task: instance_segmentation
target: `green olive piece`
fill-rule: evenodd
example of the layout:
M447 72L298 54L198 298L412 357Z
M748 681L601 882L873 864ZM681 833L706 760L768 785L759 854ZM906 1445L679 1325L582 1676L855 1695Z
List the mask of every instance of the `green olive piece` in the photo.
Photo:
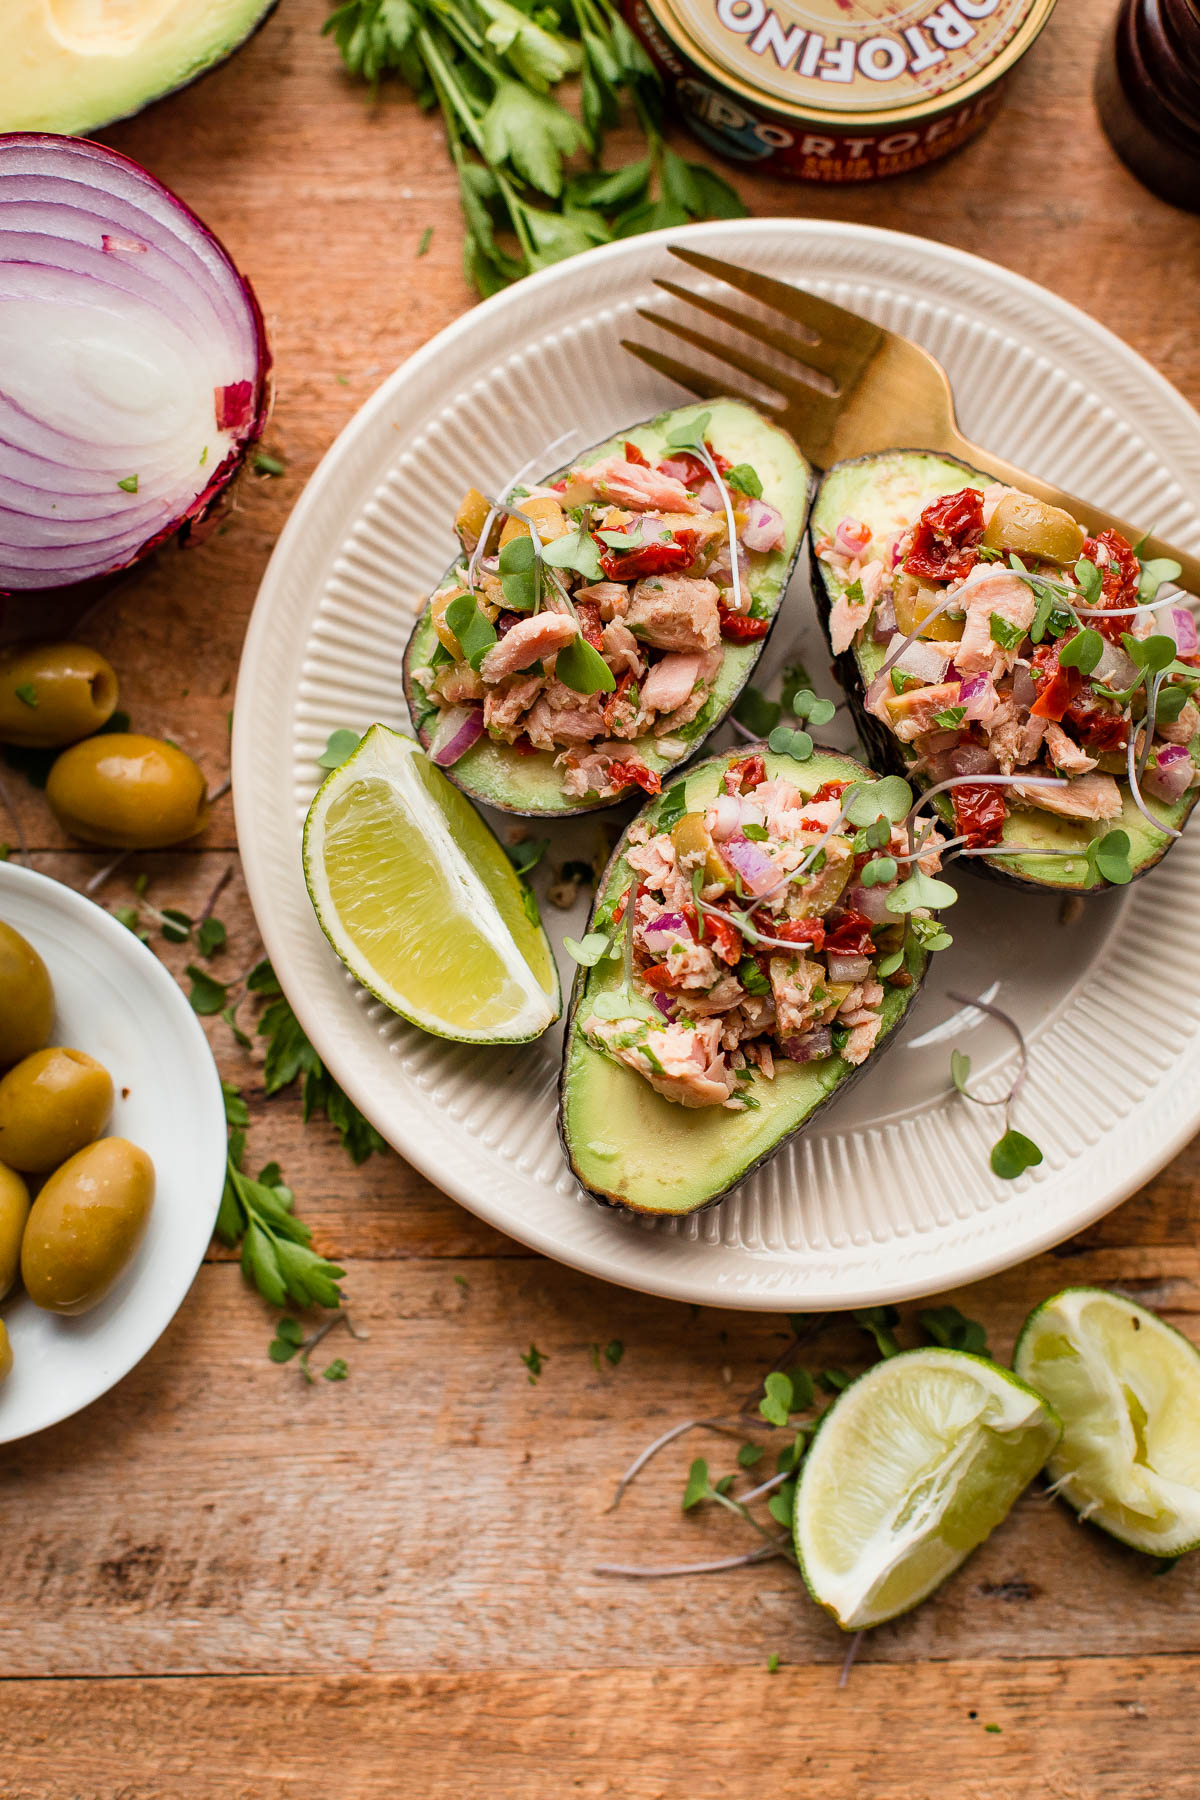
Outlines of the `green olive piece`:
M13 1366L13 1355L5 1323L0 1319L0 1384L6 1379Z
M0 1068L19 1061L46 1044L52 1029L54 1013L54 997L49 975L43 960L31 944L12 927L0 921Z
M0 654L0 741L16 746L50 748L68 745L99 730L113 714L118 696L118 679L108 661L85 645L69 642L15 648Z
M1080 556L1085 538L1085 530L1066 511L1028 495L1010 491L1001 497L984 533L983 542L988 548L1015 552L1023 558L1031 557L1065 566L1074 564Z
M42 1308L66 1315L88 1311L107 1293L131 1259L145 1231L154 1194L155 1174L153 1163L144 1150L125 1139L110 1136L87 1146L58 1168L43 1185L29 1215L22 1244L21 1272L29 1297Z
M30 1209L30 1194L26 1183L16 1171L0 1163L0 1299L7 1295L15 1282L19 1268L22 1237Z
M196 835L207 822L206 782L201 770L183 750L165 741L134 733L112 733L86 740L64 751L50 770L45 796L63 829L91 844L114 848L149 849L173 845Z
M87 1054L72 1048L51 1047L29 1056L0 1079L0 1161L24 1173L42 1174L50 1171L97 1138L107 1122L113 1102L113 1083L106 1068Z

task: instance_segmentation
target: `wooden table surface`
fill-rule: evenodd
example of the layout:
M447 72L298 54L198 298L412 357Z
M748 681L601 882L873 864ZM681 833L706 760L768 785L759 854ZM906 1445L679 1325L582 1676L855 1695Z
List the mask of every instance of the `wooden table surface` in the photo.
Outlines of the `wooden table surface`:
M747 1795L771 1789L829 1800L1195 1798L1200 1561L1161 1575L1036 1491L931 1603L866 1641L846 1687L836 1685L845 1642L782 1564L678 1583L619 1583L591 1573L599 1559L683 1560L742 1548L734 1520L680 1515L678 1499L692 1445L673 1446L615 1516L607 1511L617 1473L672 1421L721 1411L752 1387L785 1338L779 1319L696 1310L619 1291L541 1260L482 1225L390 1154L353 1169L323 1122L302 1126L295 1095L264 1101L260 1073L217 1023L210 1033L222 1069L253 1101L252 1158L278 1157L324 1250L345 1265L349 1310L370 1341L328 1340L351 1364L348 1381L311 1387L265 1355L274 1319L224 1252L213 1250L173 1325L139 1368L88 1411L0 1456L0 1794L7 1800L225 1800L226 1796L442 1797ZM323 0L285 0L252 45L204 82L104 136L169 182L211 223L256 283L275 346L278 404L266 439L287 475L246 480L229 528L183 558L166 557L101 608L87 634L116 663L135 722L183 741L218 784L228 768L227 718L245 626L271 545L321 453L385 374L472 303L460 272L461 224L439 125L396 92L372 112L318 34ZM1084 306L1200 402L1200 222L1153 200L1118 166L1095 125L1088 85L1110 0L1064 0L989 133L954 160L900 182L838 192L739 178L754 213L811 213L907 228L991 257ZM952 1298L987 1324L1002 1355L1031 1303L1069 1282L1117 1283L1198 1337L1200 1152L1193 1144L1150 1186L1078 1240ZM219 908L231 935L217 971L240 972L259 954L226 799L195 848L147 857L153 901L196 911L224 869L235 871ZM36 793L8 775L38 867L80 885L103 863L58 837ZM817 1341L816 1362L852 1364L863 1340L836 1318ZM536 1387L519 1359L532 1340L548 1357ZM130 898L124 870L101 890L110 905ZM626 1351L615 1368L590 1352L616 1338Z

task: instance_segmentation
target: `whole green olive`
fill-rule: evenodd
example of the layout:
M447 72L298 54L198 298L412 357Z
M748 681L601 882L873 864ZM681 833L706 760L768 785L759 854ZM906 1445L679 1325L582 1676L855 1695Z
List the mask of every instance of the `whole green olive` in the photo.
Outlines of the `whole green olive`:
M0 1079L0 1161L25 1173L44 1173L55 1168L99 1136L108 1119L113 1099L113 1083L105 1067L85 1053L71 1048L50 1047L25 1058Z
M16 1171L0 1163L0 1299L7 1295L14 1283L19 1268L22 1236L30 1209L30 1197L27 1185Z
M0 1320L0 1382L3 1382L11 1371L13 1364L13 1356L7 1330L2 1320Z
M111 848L149 849L170 846L192 837L204 827L208 815L205 778L196 763L178 746L140 734L114 733L91 738L64 751L50 771L45 795L62 828L87 842Z
M117 704L118 680L110 664L95 651L81 644L66 642L14 648L0 655L0 741L19 746L51 748L68 745L95 732L108 722Z
M49 974L41 957L31 944L12 927L0 921L0 1068L20 1060L45 1045L51 1033L54 1014L54 998Z
M28 1296L40 1307L65 1315L88 1311L105 1295L128 1263L145 1232L154 1193L154 1165L144 1150L123 1138L110 1137L86 1146L55 1171L43 1185L30 1212L22 1243L21 1270Z

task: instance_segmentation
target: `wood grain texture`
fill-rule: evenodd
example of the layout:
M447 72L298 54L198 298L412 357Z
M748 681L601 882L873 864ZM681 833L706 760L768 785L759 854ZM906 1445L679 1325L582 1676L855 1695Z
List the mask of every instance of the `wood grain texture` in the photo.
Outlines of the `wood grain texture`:
M370 1339L327 1338L313 1364L344 1354L350 1379L312 1386L265 1356L273 1317L218 1248L162 1341L124 1383L81 1416L0 1454L0 1531L8 1551L0 1600L0 1795L9 1800L281 1800L327 1790L343 1800L622 1794L628 1800L800 1790L818 1800L1189 1800L1196 1793L1194 1698L1200 1667L1200 1571L1185 1561L1168 1574L1100 1536L1037 1489L931 1604L868 1640L845 1691L835 1685L845 1641L780 1563L699 1580L637 1585L595 1575L596 1562L685 1560L741 1548L736 1520L678 1510L690 1456L732 1467L733 1440L692 1437L673 1445L611 1513L614 1480L646 1442L685 1416L733 1415L786 1340L780 1320L693 1309L618 1291L540 1260L472 1218L391 1154L354 1170L322 1121L303 1127L295 1094L264 1099L260 1060L206 1021L220 1067L252 1104L251 1161L279 1158L324 1251L344 1262L350 1315ZM238 650L272 542L322 452L386 373L472 302L460 271L461 227L440 125L395 91L371 108L318 35L324 0L285 0L252 45L201 84L104 136L176 187L224 239L257 287L275 344L277 400L266 446L287 464L283 478L247 475L223 530L188 555L162 557L93 613L85 635L114 660L136 726L168 733L197 755L215 787L225 779ZM847 218L920 232L1002 262L1087 308L1200 400L1200 223L1145 194L1103 143L1087 91L1110 0L1068 0L1018 75L998 122L955 160L878 188L820 190L737 174L751 210ZM1121 1285L1200 1340L1199 1141L1127 1204L1058 1250L950 1298L986 1323L1002 1356L1031 1304L1070 1281ZM106 905L125 903L144 868L152 902L197 912L227 865L235 874L218 907L231 936L212 971L233 981L262 954L239 873L228 799L193 847L129 860L98 892ZM33 788L0 766L39 868L81 886L111 859L68 847ZM856 1366L866 1340L844 1317L825 1322L802 1356L808 1366ZM519 1354L535 1342L548 1361L532 1387ZM622 1341L619 1367L592 1352ZM156 945L178 974L187 956Z

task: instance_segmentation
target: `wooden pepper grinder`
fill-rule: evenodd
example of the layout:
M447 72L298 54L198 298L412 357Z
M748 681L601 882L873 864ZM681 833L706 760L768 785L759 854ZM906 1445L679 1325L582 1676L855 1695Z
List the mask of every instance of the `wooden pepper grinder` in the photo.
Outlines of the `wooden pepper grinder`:
M1123 0L1096 71L1095 96L1103 126L1116 152L1146 187L1170 203L1200 214L1200 0Z

